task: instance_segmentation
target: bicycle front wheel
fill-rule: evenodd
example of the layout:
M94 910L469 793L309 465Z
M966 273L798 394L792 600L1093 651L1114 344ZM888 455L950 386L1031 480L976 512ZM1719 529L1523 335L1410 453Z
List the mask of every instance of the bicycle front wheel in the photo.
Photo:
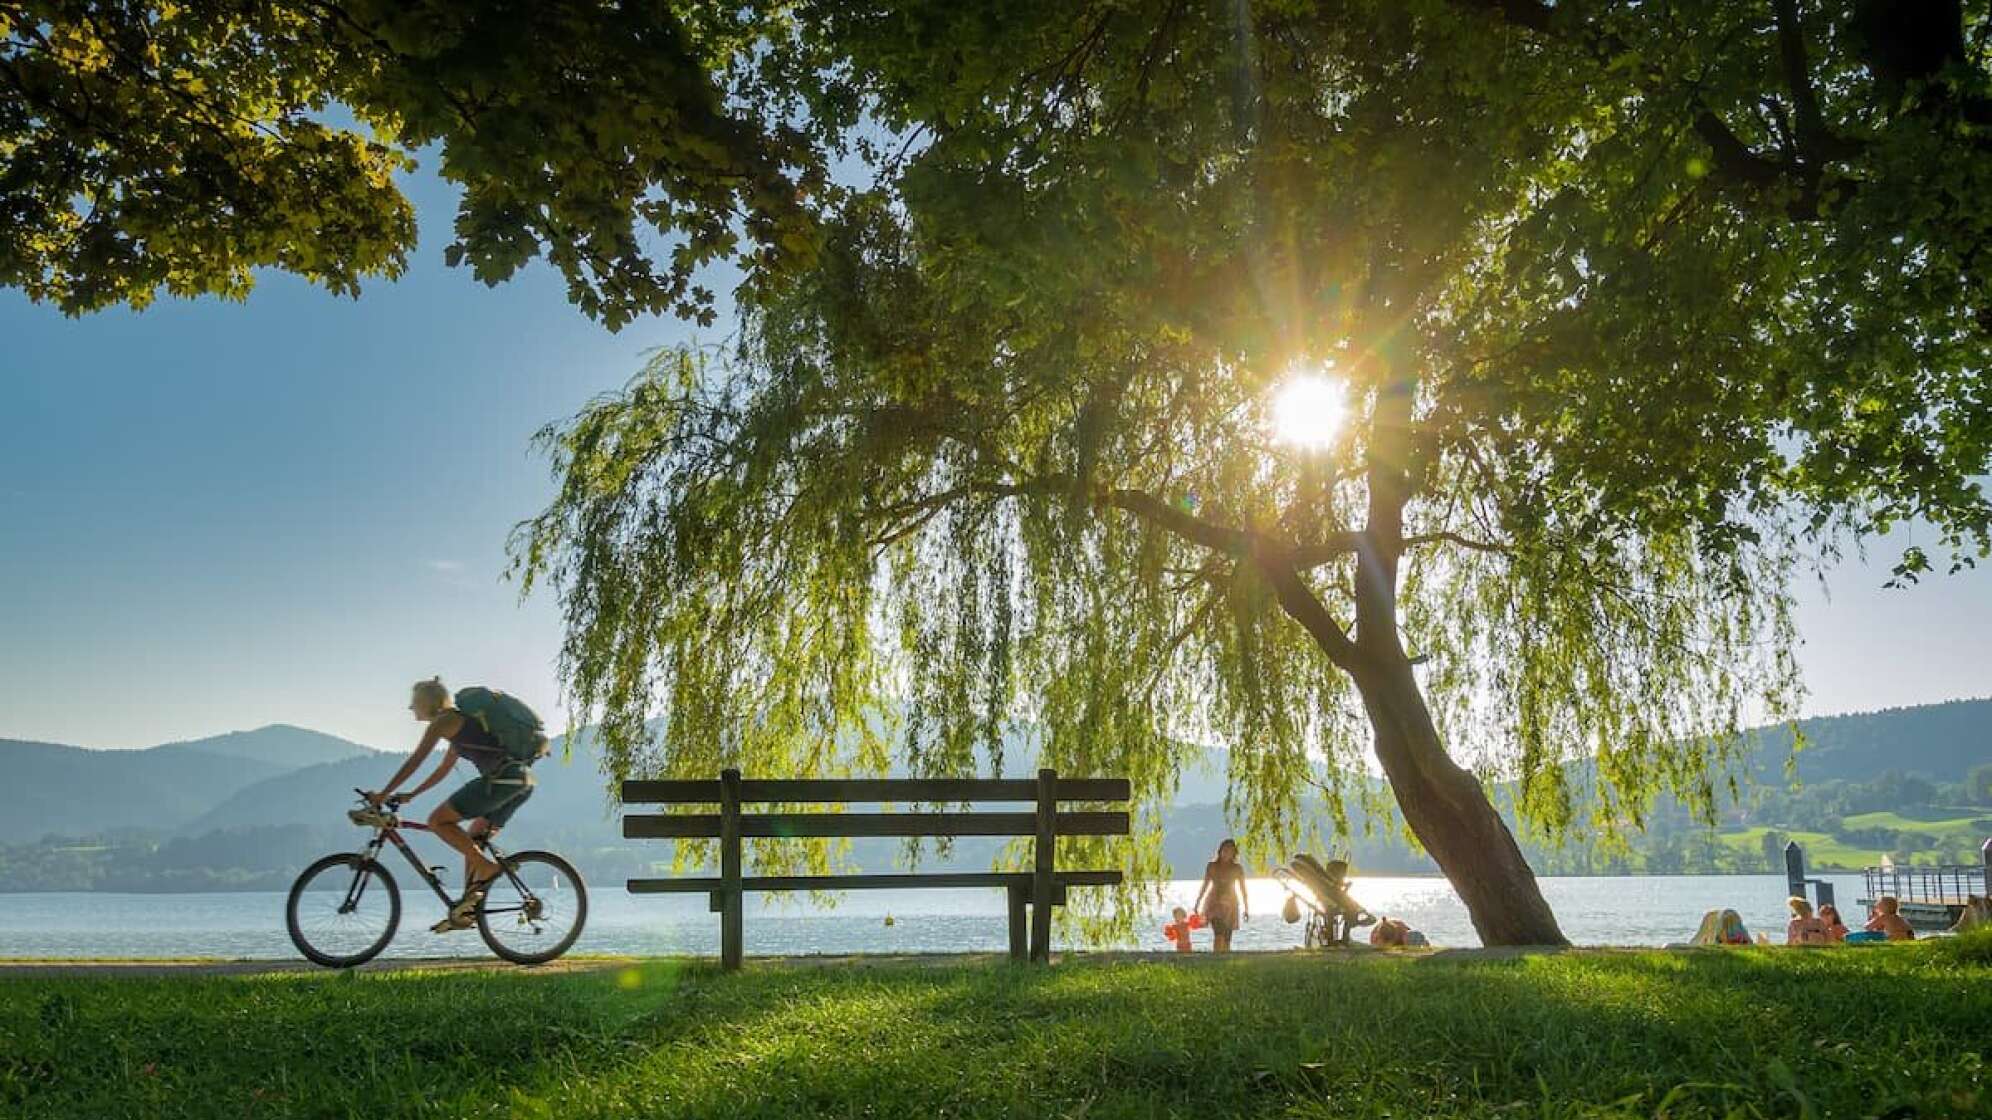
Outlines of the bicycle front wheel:
M395 879L378 862L353 853L339 853L321 858L302 872L291 889L286 906L286 924L293 943L304 956L317 964L337 968L354 967L371 959L385 949L398 925L402 905Z
M495 954L510 962L529 965L549 962L567 951L579 936L586 921L588 906L585 885L577 871L564 858L549 852L527 851L505 858L506 872L489 886L476 916L480 933Z

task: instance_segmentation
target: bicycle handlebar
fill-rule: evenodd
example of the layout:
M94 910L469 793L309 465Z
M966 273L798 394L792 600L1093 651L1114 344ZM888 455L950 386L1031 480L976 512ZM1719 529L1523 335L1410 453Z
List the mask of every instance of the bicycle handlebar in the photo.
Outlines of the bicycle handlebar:
M383 800L387 805L396 806L403 804L412 799L412 794L403 792L391 795ZM368 791L354 786L354 791L360 800L364 801L368 799Z

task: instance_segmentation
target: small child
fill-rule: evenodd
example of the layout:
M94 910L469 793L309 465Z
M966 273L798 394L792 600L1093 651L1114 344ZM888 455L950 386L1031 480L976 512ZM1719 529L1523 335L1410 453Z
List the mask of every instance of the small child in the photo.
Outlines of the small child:
M1897 897L1884 895L1876 900L1872 915L1865 927L1867 931L1885 934L1889 941L1915 940L1915 931L1899 913L1899 901Z
M1177 906L1172 911L1173 922L1165 926L1163 931L1166 937L1173 941L1177 953L1192 953L1191 932L1192 926L1187 913L1183 907Z
M1788 904L1793 916L1787 924L1787 945L1796 946L1825 945L1831 941L1827 925L1814 915L1812 907L1806 899L1796 896L1788 898Z

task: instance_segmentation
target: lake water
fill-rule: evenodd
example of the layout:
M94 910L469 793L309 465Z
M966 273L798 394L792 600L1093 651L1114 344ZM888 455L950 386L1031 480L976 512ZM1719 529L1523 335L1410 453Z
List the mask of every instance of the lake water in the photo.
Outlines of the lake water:
M0 957L201 957L287 959L297 956L284 930L284 894L271 892L198 894L0 893ZM801 896L748 896L745 947L750 955L1001 951L1008 947L1004 895L998 890L851 892L832 910L809 907ZM1577 944L1638 946L1687 940L1707 909L1735 908L1752 930L1782 940L1786 887L1781 875L1746 876L1552 877L1540 881L1566 935ZM717 955L718 916L707 911L704 896L630 896L617 882L592 887L590 919L574 953ZM1378 877L1355 879L1350 893L1373 912L1403 919L1441 948L1479 945L1456 895L1443 879ZM474 931L439 936L427 932L442 910L431 894L403 879L403 923L386 956L485 956L489 954ZM1252 918L1233 940L1238 950L1276 950L1297 946L1302 926L1281 921L1282 887L1267 878L1249 883ZM1161 930L1171 906L1191 903L1199 882L1186 879L1165 885L1162 905L1125 948L1167 949ZM1853 910L1862 885L1859 876L1829 876L1843 911ZM1208 930L1195 934L1199 951L1209 949Z

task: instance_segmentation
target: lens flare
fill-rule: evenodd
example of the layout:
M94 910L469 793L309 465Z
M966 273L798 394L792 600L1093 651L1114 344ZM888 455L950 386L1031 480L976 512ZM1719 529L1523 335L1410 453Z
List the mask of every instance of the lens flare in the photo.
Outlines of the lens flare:
M1346 405L1341 384L1328 378L1311 374L1294 376L1279 390L1272 403L1272 415L1276 439L1280 442L1308 449L1324 449L1333 443L1340 431L1345 417Z

